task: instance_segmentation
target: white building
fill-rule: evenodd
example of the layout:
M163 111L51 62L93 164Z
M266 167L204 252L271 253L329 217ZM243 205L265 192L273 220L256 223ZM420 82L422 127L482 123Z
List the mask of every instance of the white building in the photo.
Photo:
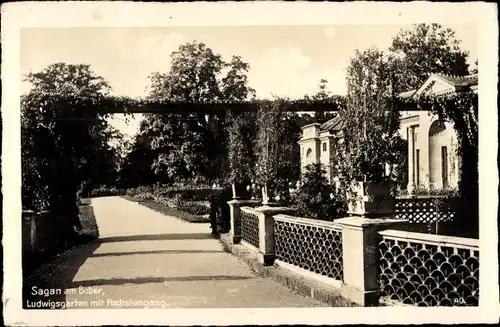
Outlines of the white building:
M458 184L460 160L457 153L457 135L451 123L440 121L437 116L425 111L402 112L399 134L408 141L408 191L411 193L415 187L430 189L439 189L456 188ZM323 124L310 124L302 127L303 136L299 142L301 154L301 168L303 172L306 165L320 163L326 167L328 179L332 180L330 168L330 156L334 150L334 142L342 142L343 135L342 130L343 123L340 118L336 117ZM462 77L434 74L418 89L400 94L405 98L415 97L428 92L437 95L445 95L466 90L472 90L477 92L478 82L477 74Z

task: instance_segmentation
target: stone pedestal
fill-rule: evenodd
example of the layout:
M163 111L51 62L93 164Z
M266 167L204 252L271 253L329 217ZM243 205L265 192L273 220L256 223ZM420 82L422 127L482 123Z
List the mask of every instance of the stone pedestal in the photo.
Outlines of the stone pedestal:
M353 182L351 185L351 190L347 192L348 208L348 214L354 216L360 216L376 218L381 217L388 217L392 215L394 211L395 200L390 191L392 186L391 182L378 183L366 182Z
M259 205L261 202L258 200L254 200L246 199L244 200L234 199L227 202L230 208L230 225L231 223L230 233L233 244L238 244L241 240L241 207L244 206L254 207Z
M275 255L275 247L274 224L274 220L273 216L279 214L293 214L294 210L292 208L284 207L273 207L267 205L255 208L259 212L258 216L259 222L259 251L258 256L259 262L265 265L271 265L274 263Z
M377 232L384 229L404 229L408 228L409 222L404 220L385 218L349 217L338 219L334 221L342 226L343 271L344 280L342 286L342 296L362 306L377 306L379 298L378 268L379 262L379 252L378 245L380 241L380 237Z

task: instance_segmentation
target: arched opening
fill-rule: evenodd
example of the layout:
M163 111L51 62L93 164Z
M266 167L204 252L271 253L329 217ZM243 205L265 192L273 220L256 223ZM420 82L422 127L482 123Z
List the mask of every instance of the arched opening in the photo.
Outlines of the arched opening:
M309 165L313 163L312 158L313 157L312 154L312 149L310 148L308 148L306 152L306 166Z
M431 124L429 131L429 178L430 186L435 189L444 189L448 187L449 179L448 154L449 141L448 134L444 122L437 120Z

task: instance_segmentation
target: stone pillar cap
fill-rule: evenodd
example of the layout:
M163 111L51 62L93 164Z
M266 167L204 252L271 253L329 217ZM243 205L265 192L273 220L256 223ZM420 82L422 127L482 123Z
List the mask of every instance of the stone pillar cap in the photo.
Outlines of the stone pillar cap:
M254 199L233 199L227 202L229 204L249 204L260 203L261 201Z
M345 218L335 219L335 223L348 226L361 227L365 227L376 225L389 225L397 223L408 223L408 220L401 219L397 219L390 217L373 218L359 217L347 217Z
M260 206L256 208L255 209L261 212L266 213L288 213L294 211L294 209L289 207L279 207L269 206L263 205L265 206Z

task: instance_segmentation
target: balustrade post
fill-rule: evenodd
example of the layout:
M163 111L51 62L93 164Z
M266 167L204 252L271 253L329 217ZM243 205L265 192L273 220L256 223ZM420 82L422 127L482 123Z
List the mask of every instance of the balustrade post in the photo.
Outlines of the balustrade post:
M259 227L259 248L258 259L261 264L267 265L271 265L274 263L275 255L275 246L274 223L274 215L281 214L294 214L294 209L286 207L278 207L262 206L255 209L258 211Z
M362 306L377 306L379 299L379 283L378 279L379 261L379 244L380 240L379 231L385 229L401 229L405 230L409 228L409 222L406 220L387 218L348 217L335 220L335 222L342 226L343 277L342 292L342 296Z
M241 232L241 207L244 206L254 207L260 204L261 200L252 200L248 199L242 200L233 199L233 200L227 202L230 208L230 234L233 244L237 244L240 243L242 237Z
M29 221L30 241L30 247L31 253L34 253L37 249L37 234L36 215L34 214L29 216Z

